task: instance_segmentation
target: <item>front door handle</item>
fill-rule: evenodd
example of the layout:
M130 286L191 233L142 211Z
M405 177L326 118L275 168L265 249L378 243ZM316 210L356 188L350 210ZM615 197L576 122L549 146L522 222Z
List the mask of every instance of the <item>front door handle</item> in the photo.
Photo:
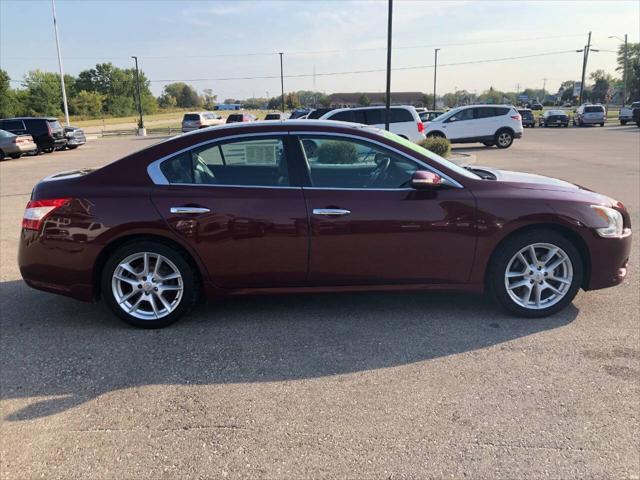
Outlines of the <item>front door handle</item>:
M182 207L171 207L170 212L174 214L196 214L209 213L211 209L203 207L194 207L184 206Z
M331 208L327 208L325 209L313 209L313 214L315 215L332 216L342 216L347 215L351 213L351 211L344 209Z

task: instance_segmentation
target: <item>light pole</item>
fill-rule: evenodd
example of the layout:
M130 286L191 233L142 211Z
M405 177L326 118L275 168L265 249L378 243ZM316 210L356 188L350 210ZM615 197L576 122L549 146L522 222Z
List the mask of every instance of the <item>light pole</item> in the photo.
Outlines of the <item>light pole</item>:
M279 52L280 60L280 64L281 76L280 74L281 80L281 109L284 114L285 110L285 100L284 93L283 72L283 52Z
M433 109L435 112L436 108L436 90L437 70L437 64L438 54L439 48L435 48L434 51L435 55L434 66L434 77L433 98Z
M65 121L67 126L70 126L70 122L69 117L67 100L66 91L64 80L64 75L58 33L57 25L55 4L55 0L52 0L52 4L53 20L55 35L57 51L59 67L60 74L60 78L62 93L63 104L65 116Z
M628 36L626 33L624 36L624 56L623 77L623 90L622 107L625 107L626 96L627 74L628 50L628 44L627 40ZM620 37L614 36L609 36L608 39L615 38L619 40L623 41Z
M388 19L387 52L387 60L386 83L385 122L385 130L389 131L390 119L390 107L391 85L391 67L392 33L392 22L393 4L393 0L388 0Z
M138 110L139 114L138 131L138 136L145 136L146 132L144 127L143 118L141 98L141 90L139 77L138 60L137 56L131 56L135 60L136 78L136 85L138 101Z

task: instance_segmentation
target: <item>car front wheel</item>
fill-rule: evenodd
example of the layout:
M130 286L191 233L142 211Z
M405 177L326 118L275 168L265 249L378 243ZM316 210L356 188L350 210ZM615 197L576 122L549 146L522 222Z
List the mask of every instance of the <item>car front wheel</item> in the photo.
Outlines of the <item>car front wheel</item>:
M627 121L625 120L620 120L620 124L623 126L625 126L627 123Z
M513 142L513 135L510 131L506 130L502 130L497 133L495 137L495 142L498 148L503 149L510 147Z
M106 263L102 273L102 296L115 314L131 325L142 328L161 328L173 323L192 308L197 298L197 286L195 274L187 259L179 252L161 243L150 241L137 241L126 244L113 253Z
M582 283L583 277L583 264L579 253L570 241L556 232L548 230L538 230L523 233L508 240L497 252L490 270L489 283L493 295L506 310L517 315L531 318L548 316L557 312L566 307L574 298Z

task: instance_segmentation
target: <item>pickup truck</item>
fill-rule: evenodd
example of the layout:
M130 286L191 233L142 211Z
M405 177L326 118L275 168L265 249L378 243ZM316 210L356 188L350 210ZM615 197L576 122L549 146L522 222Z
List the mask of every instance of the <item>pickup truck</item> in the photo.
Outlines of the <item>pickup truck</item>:
M635 101L630 106L626 107L620 109L619 116L619 120L621 125L625 125L633 119L633 108L640 108L640 101Z

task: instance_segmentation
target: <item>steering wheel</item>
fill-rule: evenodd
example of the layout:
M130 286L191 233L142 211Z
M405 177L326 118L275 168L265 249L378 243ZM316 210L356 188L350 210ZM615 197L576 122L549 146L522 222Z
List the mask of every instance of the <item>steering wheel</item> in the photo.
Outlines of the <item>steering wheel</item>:
M387 171L391 163L391 159L389 157L385 157L379 161L373 171L369 174L369 179L366 184L367 187L372 186L380 179L385 177Z

